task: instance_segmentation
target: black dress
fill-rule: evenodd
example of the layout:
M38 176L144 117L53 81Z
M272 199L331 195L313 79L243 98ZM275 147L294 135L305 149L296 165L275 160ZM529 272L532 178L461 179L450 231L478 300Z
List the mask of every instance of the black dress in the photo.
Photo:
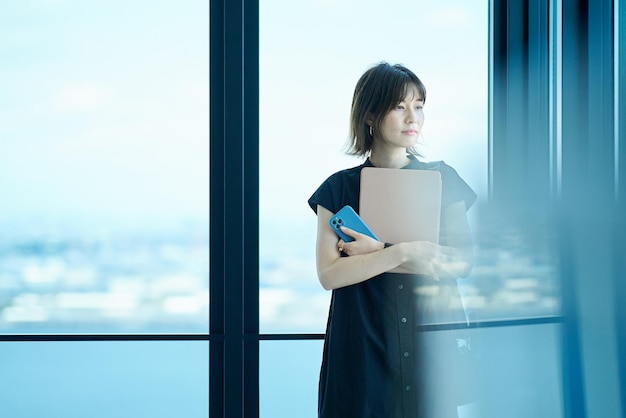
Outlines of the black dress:
M417 332L416 326L431 322L464 322L465 318L455 281L445 284L421 275L386 273L360 283L333 290L327 326L320 377L318 411L320 418L375 418L444 417L446 405L452 405L456 415L457 382L454 355L457 348L454 336L438 331L426 333ZM360 169L373 166L368 159L364 164L335 173L322 183L307 202L315 212L319 204L333 213L348 204L359 212ZM404 169L439 170L442 178L442 211L451 204L464 200L468 209L474 202L477 196L454 169L443 162L424 163L411 156L411 161Z

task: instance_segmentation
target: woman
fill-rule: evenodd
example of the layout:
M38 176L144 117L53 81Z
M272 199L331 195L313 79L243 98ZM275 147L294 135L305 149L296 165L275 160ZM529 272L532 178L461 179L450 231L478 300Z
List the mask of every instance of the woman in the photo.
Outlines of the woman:
M416 325L435 319L429 316L435 311L446 312L445 321L465 321L460 303L455 304L456 309L449 309L450 292L439 284L451 284L457 300L456 278L467 276L471 270L472 246L466 211L475 201L476 195L451 167L442 162L424 163L417 159L416 144L424 122L425 87L415 74L403 66L380 63L364 73L356 85L351 110L351 139L349 153L367 158L364 164L332 174L314 193L308 203L318 216L316 253L318 277L323 287L333 291L327 327L319 388L319 418L456 417L457 391L449 372L452 357L445 353L456 350L455 341L445 344L448 339L417 332ZM330 217L344 206L349 205L359 212L360 171L364 167L438 170L442 178L442 203L440 244L425 241L383 243L344 227L344 233L354 238L350 243L339 239L329 224ZM434 307L445 293L447 309L439 310ZM400 266L413 274L388 273ZM436 292L420 292L424 287L438 285ZM433 365L440 364L447 370L445 378ZM438 378L429 378L434 372Z

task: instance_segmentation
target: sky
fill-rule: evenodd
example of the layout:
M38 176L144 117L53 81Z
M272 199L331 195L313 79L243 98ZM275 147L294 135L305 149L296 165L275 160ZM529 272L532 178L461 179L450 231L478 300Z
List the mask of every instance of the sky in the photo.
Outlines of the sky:
M29 0L4 4L0 22L0 192L0 218L127 217L179 217L206 218L208 211L209 122L208 117L208 2L203 0L169 1L113 1ZM487 115L487 2L483 0L409 1L308 0L296 2L268 0L260 4L261 217L309 216L306 200L323 179L336 170L361 162L343 155L351 96L357 78L371 65L381 60L404 63L421 77L428 90L423 141L427 157L451 163L481 195L486 189Z
M30 0L3 4L0 20L0 92L0 216L5 220L20 217L47 218L153 216L207 216L208 200L208 6L203 0L185 1L185 8L168 1L97 1Z
M261 211L269 214L311 216L305 201L327 176L340 169L358 165L360 160L343 155L342 148L347 138L350 106L354 85L364 71L377 62L403 63L415 72L425 84L428 94L424 111L426 119L422 137L422 149L429 160L444 160L453 165L480 194L486 191L488 74L488 14L486 1L407 1L395 0L388 2L345 0L329 1L283 2L275 1L262 2L260 43L261 111ZM275 198L270 188L280 189L285 197Z

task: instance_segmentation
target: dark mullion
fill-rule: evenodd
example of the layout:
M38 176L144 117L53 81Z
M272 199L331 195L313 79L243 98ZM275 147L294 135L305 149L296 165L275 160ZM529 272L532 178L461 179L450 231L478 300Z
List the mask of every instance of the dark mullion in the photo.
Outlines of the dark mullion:
M224 141L224 192L225 200L224 225L225 229L222 252L225 261L224 272L224 312L224 417L244 417L243 402L245 396L243 388L244 377L243 316L243 287L244 273L243 266L245 234L243 225L244 221L244 193L243 162L244 144L243 51L243 8L242 1L227 0L224 4L225 38L224 65L224 82L225 90L222 104L225 110L224 119L224 131L221 137Z
M0 335L0 341L15 342L61 342L84 341L207 341L224 342L223 336L218 334L143 334L138 334L12 334ZM497 319L485 321L475 321L469 324L465 322L421 325L415 328L420 332L462 329L489 328L554 324L563 323L565 319L561 316L541 316L513 319ZM244 341L265 341L322 340L326 335L322 333L280 333L272 334L246 333L243 337Z
M502 170L501 155L506 152L506 143L503 139L508 134L506 129L508 122L506 107L508 92L507 88L508 78L508 30L508 9L506 1L493 0L492 10L493 22L493 66L492 70L493 82L492 90L493 128L492 135L489 139L491 152L489 164L491 173L489 180L490 184L491 200L501 200L500 196L504 181L502 177L494 175Z
M535 31L547 31L547 12L533 1L532 14L530 0L494 0L493 5L494 30L493 39L494 46L493 67L493 135L491 139L492 156L491 203L501 208L520 212L532 206L540 206L535 197L537 191L547 189L538 179L549 185L549 176L541 177L531 172L536 171L548 173L547 158L539 160L535 157L544 146L547 150L548 142L547 136L548 128L547 110L538 105L544 97L547 102L547 47L538 41ZM532 45L530 38L533 29Z
M259 86L259 0L243 0L243 135L242 139L243 151L243 174L244 178L243 201L243 225L245 237L242 255L242 262L244 273L242 310L243 314L244 354L243 363L244 379L244 418L255 418L259 417L259 250ZM246 335L255 335L254 339L250 340L245 338Z
M528 138L527 153L528 157L527 168L527 174L530 178L530 183L534 186L530 191L528 199L533 202L537 202L538 210L544 210L545 203L552 200L551 194L550 171L551 167L550 154L550 131L549 120L550 110L549 106L550 36L550 4L544 0L533 0L529 2L528 20L528 86Z
M224 222L225 202L224 191L224 109L223 105L225 92L224 87L224 55L225 45L224 22L224 5L223 0L210 0L210 22L209 26L210 60L209 66L210 98L210 204L210 236L209 321L209 329L211 337L220 336L220 340L211 340L209 354L209 417L216 417L224 416L224 337L224 260L223 247L225 227Z
M258 0L211 0L211 241L210 334L223 334L223 340L211 339L210 364L210 417L258 417L258 172ZM257 338L249 340L243 336L247 333L257 334Z
M242 146L241 120L242 106L241 82L242 18L241 3L236 1L210 0L210 7L210 187L210 335L222 335L221 339L212 340L210 345L209 412L210 417L243 416L242 400L243 396L243 344L240 337L243 332L240 304L243 275L236 267L241 265L239 257L242 252L243 233L241 224L242 212L242 182L240 161Z
M199 334L145 334L141 333L137 334L123 334L22 334L0 335L0 342L55 342L116 341L209 341L221 338L217 335Z

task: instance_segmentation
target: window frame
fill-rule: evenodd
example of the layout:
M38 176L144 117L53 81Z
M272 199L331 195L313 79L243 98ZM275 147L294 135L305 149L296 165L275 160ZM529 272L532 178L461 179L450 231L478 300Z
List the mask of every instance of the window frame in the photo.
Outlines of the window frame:
M495 204L510 199L506 191L511 187L522 187L526 196L541 202L552 201L556 192L560 193L560 181L574 181L579 174L568 170L567 164L587 162L587 156L577 150L585 144L584 136L566 130L585 114L586 129L601 129L603 139L598 153L592 155L595 163L613 162L613 177L599 179L609 182L601 197L604 202L617 202L617 210L608 214L615 217L624 207L626 184L626 134L618 127L626 118L624 81L614 73L614 53L618 62L624 54L624 31L620 30L624 15L620 2L579 0L563 3L563 66L563 85L555 84L554 56L550 40L555 28L554 12L562 2L534 0L490 0L490 126L489 151L490 198ZM259 341L265 340L323 339L323 334L259 334L259 228L258 216L259 194L258 180L259 162L259 0L210 0L210 326L208 334L66 334L0 335L0 341L123 341L208 340L210 344L209 379L209 416L259 417ZM575 277L573 286L564 288L564 316L477 323L474 327L491 327L554 323L563 323L563 399L566 416L584 416L589 403L604 401L589 395L587 378L583 373L584 354L580 345L591 338L587 331L580 328L580 317L589 314L589 307L581 303L577 293L585 290L584 281ZM581 76L585 86L601 93L594 99L607 109L611 132L602 131L590 103L582 103L571 109L563 102L563 137L569 139L561 155L558 121L554 114L560 95L574 94L579 86L568 79ZM604 291L613 293L612 305L615 318L602 317L617 338L618 359L626 359L626 333L623 326L626 321L626 309L616 296L626 285L615 277L606 274L598 280ZM527 184L518 184L516 175L524 170L531 157L525 154L519 164L506 164L519 156L515 151L530 146L537 146L547 151L540 163L540 174ZM562 247L563 264L561 280L568 283L578 266L569 247ZM532 124L532 144L526 142L531 133L515 137L499 134L507 131L512 116L517 127ZM625 222L616 217L612 248L624 248ZM585 68L589 45L599 44L608 55ZM610 254L614 268L624 268L624 259L616 250ZM622 381L626 381L626 361L616 361ZM523 69L518 79L506 78L521 61ZM577 197L564 185L563 200L570 203ZM515 20L514 8L524 16L521 23ZM553 105L534 109L534 104L543 102ZM622 404L626 405L626 395L621 390ZM530 92L528 96L519 96L525 90ZM445 326L430 326L426 331ZM615 32L619 37L616 47Z
M259 188L258 183L259 136L258 127L258 91L259 87L258 46L259 2L250 0L241 0L235 4L220 0L211 0L211 240L211 307L210 416L257 417L259 409L258 371L259 359L259 341L264 340L291 340L324 339L324 334L305 334L291 333L259 334L258 219ZM558 316L490 321L474 323L470 327L495 327L560 323L563 319ZM493 178L501 176L511 179L516 174L506 171L506 164L494 167L494 162L505 157L490 132L490 190L494 191ZM544 10L540 15L543 19L530 19L528 4L520 1L514 3L525 12L526 20L519 43L527 42L529 21L543 29L537 36L546 35L549 13ZM534 80L538 83L546 82L542 93L547 95L548 61L548 42L544 48L534 51L546 66ZM508 15L498 26L491 24L490 41L512 31ZM424 325L420 332L466 327L466 324ZM504 3L492 0L490 4L490 22L494 22L494 11L508 13ZM509 106L528 105L534 101L509 101L509 86L502 86L500 90ZM498 55L492 49L495 59L492 70L504 62L508 64L508 54ZM549 141L547 104L543 114L546 132L538 141ZM496 187L491 199L499 200L500 193ZM549 186L544 185L542 197L549 196ZM524 123L529 117L526 110L518 123ZM226 131L224 126L239 126L243 128ZM525 54L524 68L528 68L528 49ZM494 119L501 123L502 115L495 114ZM498 80L500 74L492 75L489 80ZM504 45L504 50L508 53L510 45ZM490 87L496 89L496 81ZM489 114L494 115L493 106ZM536 131L544 129L542 124ZM226 202L218 206L215 202Z

